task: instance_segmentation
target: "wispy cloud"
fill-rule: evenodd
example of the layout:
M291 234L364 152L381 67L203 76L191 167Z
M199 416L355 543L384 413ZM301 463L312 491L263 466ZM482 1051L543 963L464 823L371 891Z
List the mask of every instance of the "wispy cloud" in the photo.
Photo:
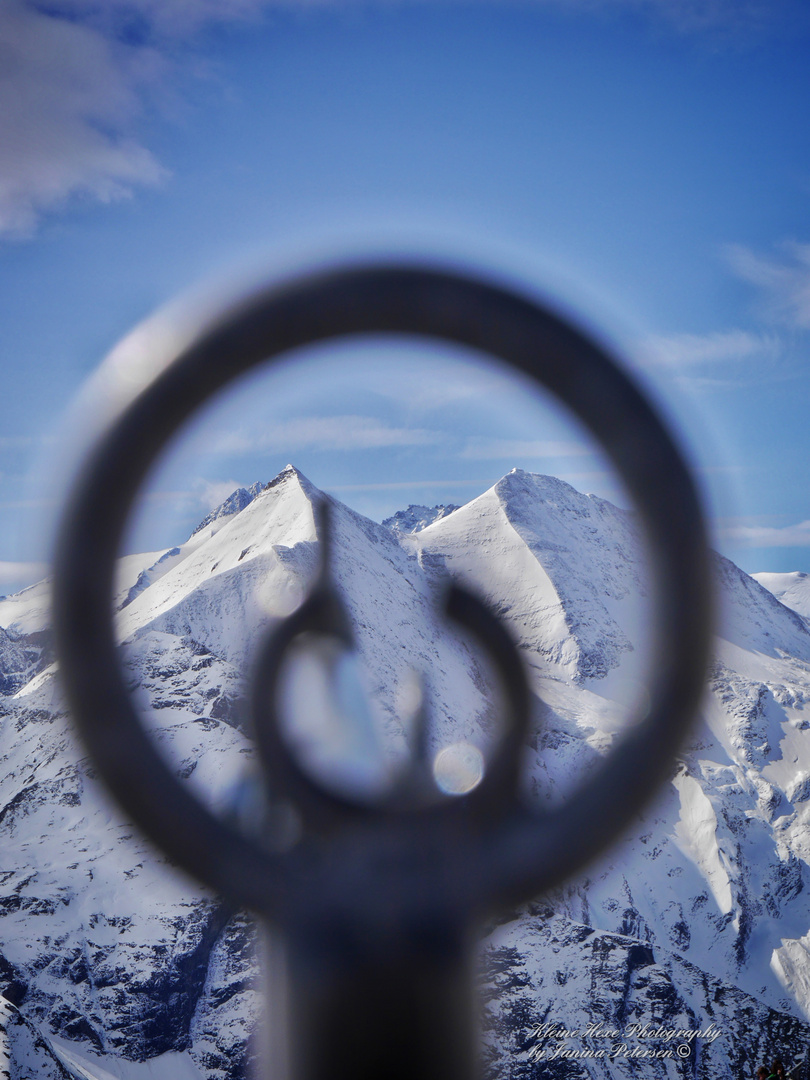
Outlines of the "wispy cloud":
M26 562L0 561L0 580L5 584L18 584L24 582L28 582L40 579L48 573L48 564L37 562Z
M153 49L128 47L64 12L61 17L19 0L6 0L0 7L0 47L4 69L0 87L0 235L29 236L42 212L62 206L70 197L83 196L106 203L130 194L135 186L158 183L165 173L148 149L135 138L134 125L141 109L143 89L157 78L161 59Z
M719 529L722 538L745 547L810 547L810 520L781 528L757 525L732 524Z
M150 108L176 102L176 75L200 68L189 44L205 25L248 19L270 5L266 0L54 0L46 5L31 0L2 0L0 7L0 54L3 63L0 84L0 236L21 238L32 235L42 215L80 199L106 203L130 196L142 186L158 184L169 176L140 135L140 120Z
M330 417L304 417L271 425L264 431L238 431L225 433L213 440L213 451L226 454L237 454L260 451L280 452L308 450L335 451L363 450L390 447L424 446L438 444L447 438L442 432L418 428L391 426L373 417L354 415L342 415Z
M773 255L761 255L742 245L728 245L724 251L733 270L739 277L755 286L759 290L767 315L795 328L810 329L810 243L784 242Z
M168 174L147 144L140 121L147 111L174 99L179 75L206 70L193 48L199 32L206 27L255 19L272 8L350 7L362 0L51 0L47 4L31 0L2 0L0 7L0 53L3 62L0 83L0 237L32 236L42 215L82 198L102 203L128 197L144 186L159 184ZM779 22L784 7L794 10L790 0L610 0L535 0L538 6L556 6L583 17L609 11L631 11L690 35L748 31ZM391 0L376 0L381 7Z
M330 493L336 494L340 493L419 489L427 490L434 489L451 490L465 488L476 488L479 492L484 489L482 482L477 479L449 479L445 480L414 480L334 485L328 485L324 488Z
M649 22L657 29L663 28L685 37L708 39L712 46L725 44L754 46L770 33L789 27L796 33L807 28L806 12L802 9L802 0L534 0L535 5L562 9L567 14L593 16L631 13Z
M45 441L42 437L24 436L0 436L0 450L5 449L13 449L29 447Z
M200 478L194 485L197 494L202 505L209 511L214 509L220 505L242 485L235 480L213 481Z
M529 458L537 459L585 456L593 452L585 444L572 441L528 440L497 438L473 438L468 440L461 452L460 457L467 459L484 460L517 460Z
M699 334L684 333L665 336L653 336L645 340L640 351L646 360L665 364L678 368L695 368L701 366L739 361L745 359L776 359L781 351L781 344L778 337L772 334L754 333L739 329Z
M736 33L749 34L753 31L762 30L775 23L783 15L786 4L767 0L601 0L601 4L631 9L663 19L678 31L686 34L705 33ZM600 0L595 0L594 6L600 4Z

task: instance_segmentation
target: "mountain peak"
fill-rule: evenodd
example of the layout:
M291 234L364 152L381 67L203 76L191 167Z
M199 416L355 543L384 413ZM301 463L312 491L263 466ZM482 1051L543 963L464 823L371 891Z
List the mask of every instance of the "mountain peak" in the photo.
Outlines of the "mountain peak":
M591 494L584 494L567 482L556 477L515 468L505 475L490 490L502 507L507 516L514 524L516 520L535 520L539 511L546 520L544 530L550 526L548 511L554 511L551 517L570 524L595 515L600 518L606 514L610 517L627 518L627 513L608 501Z
M309 499L319 495L319 491L303 473L290 463L267 483L258 481L249 487L238 487L221 503L217 506L196 526L190 536L196 536L209 526L215 526L217 531L230 518L241 512L261 494L287 482L296 482Z
M492 1004L500 1033L491 1046L504 1076L526 1061L526 1037L550 1012L573 1031L587 1015L649 1017L673 1030L697 1028L713 1018L726 1034L697 1048L703 1075L734 1075L770 1048L810 1042L810 1002L806 904L810 797L810 623L789 612L740 570L717 557L717 573L727 622L704 705L705 719L656 806L601 863L530 911L497 927L487 953L500 989ZM553 478L514 468L487 492L406 539L334 501L333 570L355 629L357 659L379 713L353 727L358 739L332 769L328 739L344 717L307 706L322 699L306 667L298 669L289 709L296 750L324 776L371 761L372 726L395 754L407 755L415 670L430 673L430 753L461 741L484 746L499 737L500 698L487 694L487 666L445 622L435 595L448 574L486 598L522 650L532 688L532 728L523 756L522 796L556 807L611 745L630 711L646 701L646 572L635 515ZM255 993L247 924L239 915L224 924L220 908L171 877L108 809L67 733L51 670L41 670L40 646L15 614L16 630L0 633L0 836L11 852L0 882L0 1057L14 1076L196 1076L224 1080L243 1079ZM216 810L251 828L253 747L244 729L244 672L268 627L301 605L319 565L314 505L321 493L290 464L268 484L236 489L193 540L167 552L127 558L121 590L139 574L137 592L117 617L128 681L174 772ZM44 586L35 586L21 607L28 621L44 607ZM810 577L769 575L772 590L810 587ZM593 1080L618 1080L609 1062ZM565 970L565 979L543 981L543 971ZM332 707L327 671L322 700Z
M405 534L419 532L435 522L444 518L460 508L453 504L441 504L430 507L419 504L410 504L406 510L400 510L390 517L383 520L382 524L398 534Z
M500 497L524 494L536 499L539 497L563 499L567 502L594 499L591 495L584 494L562 479L549 475L531 472L518 468L513 468L494 485L494 490Z
M289 482L296 482L304 493L311 499L314 496L320 496L320 491L302 472L293 465L288 463L271 481L264 486L263 490L270 490L282 484Z

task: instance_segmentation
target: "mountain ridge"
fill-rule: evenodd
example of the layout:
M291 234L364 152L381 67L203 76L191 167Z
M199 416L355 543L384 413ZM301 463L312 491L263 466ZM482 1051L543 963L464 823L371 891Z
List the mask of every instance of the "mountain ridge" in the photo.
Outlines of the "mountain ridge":
M707 1075L746 1068L769 1047L810 1041L810 921L805 900L810 880L810 638L807 623L745 574L717 557L723 619L702 723L674 768L672 781L638 827L584 874L495 928L487 947L499 971L490 1049L501 1076L528 1078L538 1066L527 1057L533 1027L551 1013L573 1031L588 1015L607 1024L661 1019L699 1027L710 1014L726 1028L684 1062L645 1063L645 1076ZM414 668L428 675L431 753L457 740L487 747L498 734L498 711L483 658L440 615L441 588L450 573L483 595L510 626L527 660L533 691L533 716L523 781L527 799L559 799L608 749L644 689L646 575L634 516L558 480L514 470L478 498L410 534L398 534L333 500L333 569L352 619L368 694L376 700L376 728L394 756L408 753ZM0 822L6 854L0 872L0 992L18 1013L7 1012L9 1055L25 1061L19 1015L57 1063L39 1068L44 1080L71 1073L51 1036L115 1064L177 1055L206 1080L242 1080L251 1053L247 1036L261 1008L249 926L170 871L110 807L68 725L50 667L0 699ZM218 514L177 548L147 557L147 567L128 555L117 595L124 602L144 571L152 574L117 614L128 679L136 689L146 725L179 776L218 811L233 814L253 765L244 712L244 664L264 632L304 598L319 564L313 504L325 496L291 465L235 512ZM619 1058L589 1067L592 1080L624 1079L632 1063ZM32 626L41 594L1 609ZM24 644L25 634L12 628L11 644ZM569 1061L565 1076L586 1076Z

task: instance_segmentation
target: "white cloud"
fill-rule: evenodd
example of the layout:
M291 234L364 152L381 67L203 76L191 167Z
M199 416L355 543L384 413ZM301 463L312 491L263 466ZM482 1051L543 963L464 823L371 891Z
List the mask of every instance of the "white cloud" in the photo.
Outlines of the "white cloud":
M765 526L729 525L720 530L721 536L725 539L743 546L768 548L775 547L810 547L810 520L793 525L779 528Z
M23 236L32 232L42 212L62 205L69 197L83 196L106 202L129 195L136 185L157 183L165 174L153 156L133 135L133 126L141 107L140 95L146 83L158 77L159 59L152 49L131 49L110 40L90 26L42 12L19 0L6 0L0 7L0 55L3 61L0 82L0 235Z
M193 52L194 36L207 25L252 21L271 8L349 7L361 0L51 0L46 4L30 0L0 0L0 237L31 236L43 214L82 198L104 203L130 196L142 186L160 183L168 175L138 132L139 120L147 106L159 102L178 72L205 68ZM752 27L775 20L786 0L776 4L771 0L534 0L539 6L554 5L585 15L606 10L632 10L669 23L679 31L696 32ZM376 0L380 6L392 0Z
M570 441L526 440L495 438L475 438L468 440L460 456L465 459L488 460L504 459L515 460L525 458L555 458L587 455L592 452L585 444Z
M443 441L445 436L440 432L416 428L390 426L373 417L351 415L329 417L305 417L269 425L267 431L242 431L230 432L212 440L214 452L235 454L259 451L279 452L309 450L360 450L399 446L420 446L433 445Z
M782 345L775 335L753 333L739 329L726 331L717 331L702 335L685 333L665 336L654 336L645 340L640 351L642 360L657 362L680 368L745 359L775 359L779 354Z
M732 268L739 277L757 287L762 295L767 313L791 326L810 330L810 243L787 242L779 246L779 255L767 256L759 255L743 245L728 245L725 251Z
M142 186L159 184L169 175L139 135L138 124L147 108L174 100L172 83L178 72L199 70L199 59L190 47L196 33L208 24L249 20L271 4L268 0L54 0L46 5L32 0L1 0L0 5L0 237L30 237L42 215L81 198L104 203L128 197Z

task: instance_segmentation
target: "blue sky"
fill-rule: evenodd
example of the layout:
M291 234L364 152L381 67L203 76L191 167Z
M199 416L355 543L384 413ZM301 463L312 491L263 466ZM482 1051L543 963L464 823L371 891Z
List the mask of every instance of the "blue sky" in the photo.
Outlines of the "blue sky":
M7 0L0 9L0 353L4 389L0 437L0 593L27 583L41 572L64 482L65 415L105 355L141 320L188 290L232 291L236 282L357 251L418 253L494 273L575 313L621 353L679 435L704 490L717 546L747 570L810 570L810 363L810 64L810 18L799 3L666 0L279 2L268 0L53 0L46 4ZM614 476L581 431L528 388L445 349L380 341L320 351L236 391L199 422L152 480L129 545L157 548L181 539L228 489L270 477L291 460L317 484L377 519L408 503L464 502L515 466L563 476L582 489L621 500Z

